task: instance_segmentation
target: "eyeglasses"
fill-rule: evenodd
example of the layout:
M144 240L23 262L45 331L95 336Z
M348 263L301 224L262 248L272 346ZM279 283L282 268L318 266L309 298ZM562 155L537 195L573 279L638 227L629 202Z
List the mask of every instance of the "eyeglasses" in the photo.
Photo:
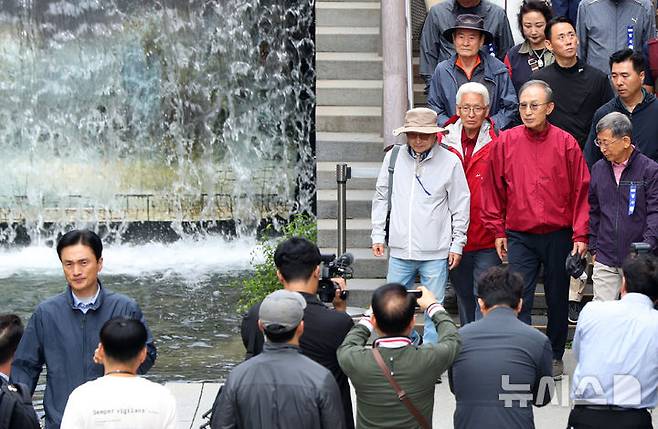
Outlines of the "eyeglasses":
M569 33L565 33L557 35L556 38L561 42L563 42L568 39L568 40L572 40L576 38L577 36L575 32L567 32Z
M470 106L466 105L464 106L458 106L460 110L465 112L468 113L481 114L487 108L480 106Z
M594 140L595 145L599 147L600 148L606 148L610 146L612 144L620 140L621 140L621 138L615 139L611 141L602 141L598 138Z
M530 103L532 104L524 103L520 103L519 106L519 110L521 111L525 111L529 107L531 111L536 112L539 108L539 107L550 103L548 102L544 103Z

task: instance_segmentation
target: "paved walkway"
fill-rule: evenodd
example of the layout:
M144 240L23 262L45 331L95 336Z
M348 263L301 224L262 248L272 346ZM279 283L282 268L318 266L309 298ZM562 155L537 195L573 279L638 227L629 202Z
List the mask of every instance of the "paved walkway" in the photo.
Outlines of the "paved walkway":
M203 413L210 409L219 388L219 383L168 383L166 386L176 395L178 409L179 429L197 429L205 421L201 417ZM567 350L564 357L565 365L565 370L569 375L556 384L556 394L551 404L541 408L534 408L535 424L537 429L555 429L566 428L570 408L569 399L570 377L575 367L575 362L571 350ZM437 385L435 393L435 405L433 419L433 427L441 429L453 429L452 417L455 409L455 400L449 389L447 375L443 375L443 383ZM653 425L658 429L658 410L653 415ZM353 390L351 399L355 400L355 395Z

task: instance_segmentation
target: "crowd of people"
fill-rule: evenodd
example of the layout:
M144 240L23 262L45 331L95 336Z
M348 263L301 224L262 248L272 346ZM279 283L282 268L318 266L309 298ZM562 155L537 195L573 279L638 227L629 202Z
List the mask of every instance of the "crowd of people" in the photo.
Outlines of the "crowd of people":
M273 257L282 287L246 312L240 328L247 359L232 371L215 399L210 428L290 427L339 429L355 427L349 381L356 392L356 428L429 428L432 424L435 385L445 371L456 401L455 428L534 428L532 407L547 405L555 392L553 380L562 378L569 320L577 324L572 347L577 361L570 394L574 402L567 428L652 428L650 410L658 405L658 264L654 254L658 245L658 104L652 92L658 64L649 47L656 33L654 8L649 0L590 0L555 2L552 7L538 0L524 1L517 18L525 40L514 47L506 13L488 0L445 0L430 8L422 33L420 73L426 84L429 108L411 108L394 134L406 136L406 144L390 149L383 158L372 206L372 252L377 257L388 255L387 283L373 291L370 308L356 324L346 312L345 281L339 278L332 309L317 298L321 259L317 245L300 237L282 241ZM38 305L25 328L17 315L0 315L0 427L28 429L40 427L31 400L44 367L48 368L43 404L46 428L173 428L176 421L176 401L165 388L142 377L156 362L156 344L136 301L110 290L97 278L103 266L101 238L89 230L74 230L60 237L56 247L68 288ZM536 286L541 275L548 312L546 335L531 327ZM458 296L460 329L442 306L448 277ZM584 306L585 266L592 262L593 301ZM416 308L424 313L423 335L416 332ZM422 285L412 292L417 275Z

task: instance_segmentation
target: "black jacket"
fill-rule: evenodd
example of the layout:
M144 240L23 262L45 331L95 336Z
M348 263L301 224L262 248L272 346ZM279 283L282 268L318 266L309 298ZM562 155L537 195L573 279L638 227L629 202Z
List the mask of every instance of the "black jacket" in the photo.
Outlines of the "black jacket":
M353 325L352 319L345 313L332 310L328 308L314 295L302 293L308 305L304 311L304 333L300 340L300 347L303 354L328 369L334 377L340 390L343 407L346 418L346 427L350 429L354 427L351 398L348 380L338 363L336 352ZM258 328L259 303L253 306L242 319L241 334L246 351L246 358L248 359L261 353L263 349L263 335Z
M596 136L596 125L600 119L609 113L614 112L619 112L628 116L631 121L633 134L632 141L638 151L657 162L658 160L658 102L655 95L646 92L643 101L637 105L632 113L627 110L618 96L614 98L597 110L593 117L591 127L584 150L584 155L587 163L590 168L599 160L603 158L600 150L594 143Z
M584 147L593 116L600 107L613 98L614 94L608 78L604 73L579 59L575 66L568 68L560 67L556 62L534 73L532 79L544 80L552 88L555 107L548 120L554 125L570 133L578 142L581 149Z
M0 429L38 429L40 428L36 414L32 404L31 396L27 387L21 384L13 385L9 384L0 376Z
M288 344L267 343L262 354L239 365L231 372L218 395L211 420L211 429L236 428L299 428L342 429L346 426L340 401L340 395L335 381L328 370L300 353L298 347Z

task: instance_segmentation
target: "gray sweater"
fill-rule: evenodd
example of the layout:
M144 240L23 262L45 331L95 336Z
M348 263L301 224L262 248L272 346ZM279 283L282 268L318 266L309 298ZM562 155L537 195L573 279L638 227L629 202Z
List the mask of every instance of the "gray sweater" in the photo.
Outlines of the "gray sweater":
M610 74L609 58L612 53L629 47L629 27L632 31L632 46L635 51L642 52L643 45L651 38L655 36L656 30L654 9L651 0L582 0L579 5L578 10L577 34L579 39L579 57L592 66L597 68L606 74Z

